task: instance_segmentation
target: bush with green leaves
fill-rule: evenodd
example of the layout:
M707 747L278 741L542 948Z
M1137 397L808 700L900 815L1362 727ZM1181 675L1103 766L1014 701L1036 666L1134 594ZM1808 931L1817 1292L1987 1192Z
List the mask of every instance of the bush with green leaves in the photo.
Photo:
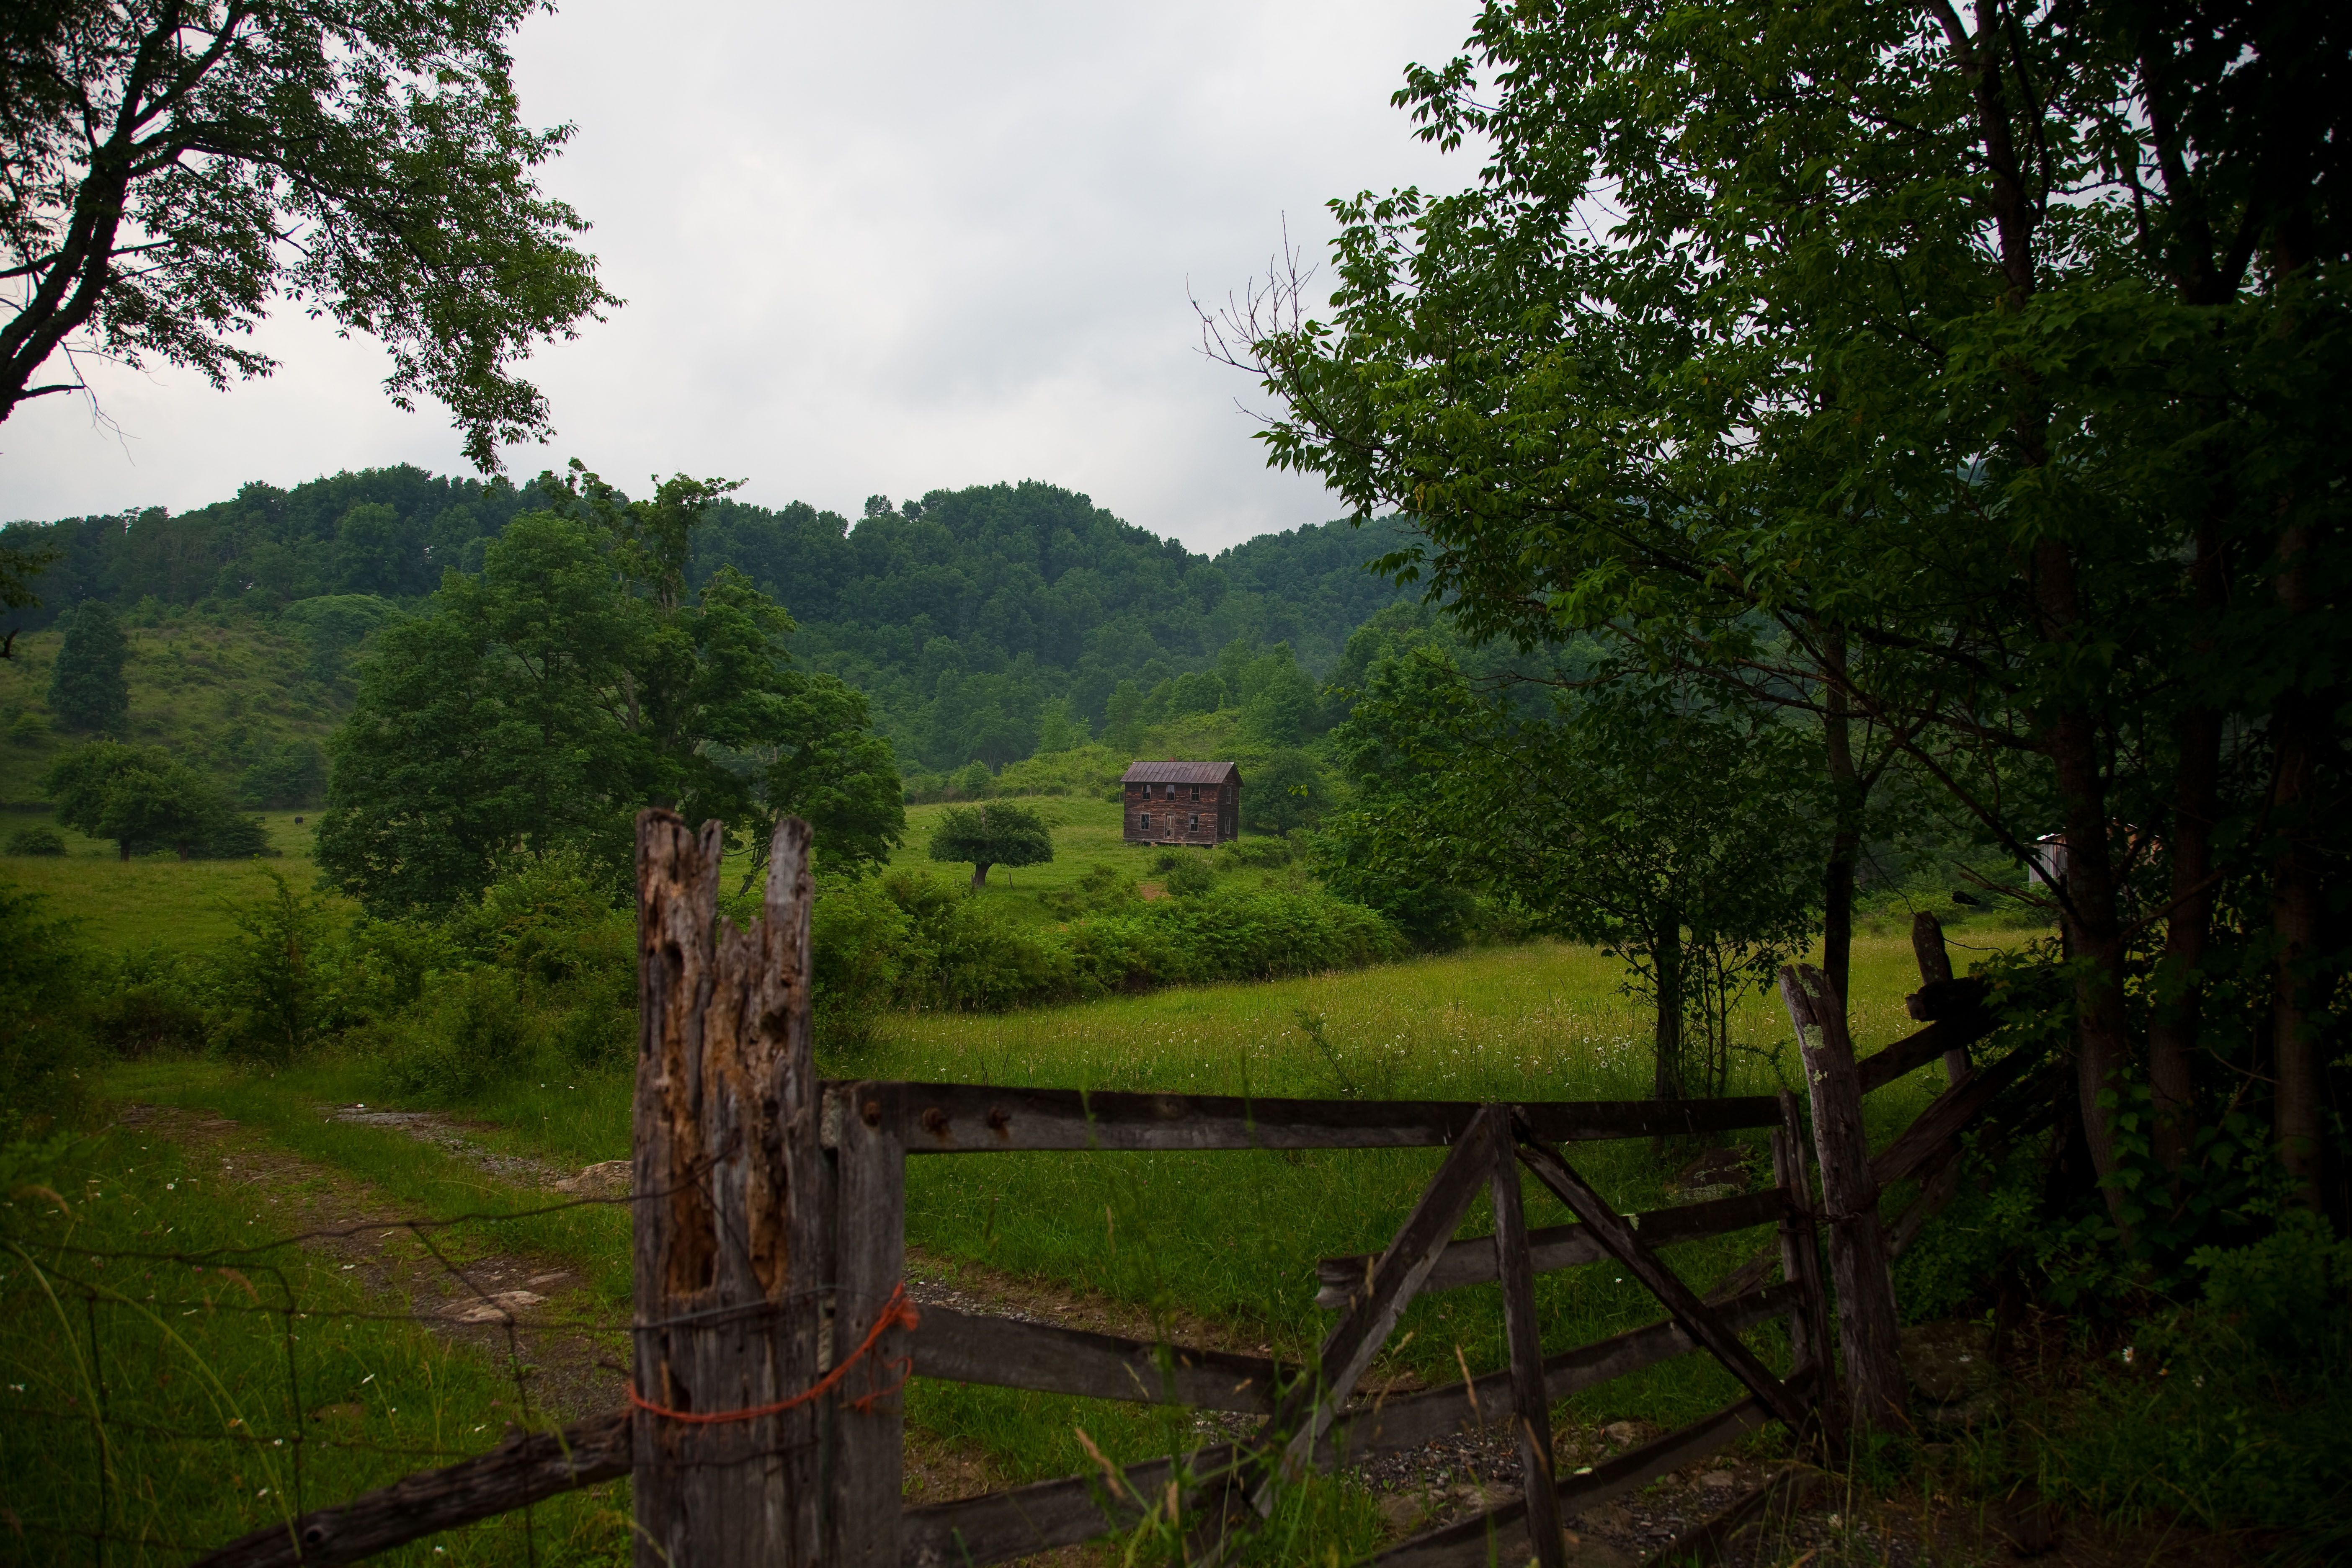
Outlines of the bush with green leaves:
M817 953L821 1008L830 976L863 964L865 1005L892 1005L922 1008L992 1010L1047 1004L1168 984L1265 978L1356 967L1402 956L1409 949L1396 929L1375 912L1322 894L1249 891L1215 884L1199 896L1149 901L1115 896L1102 911L1072 920L1059 929L1025 926L998 903L933 878L899 871L860 890L820 896ZM895 919L878 908L877 894L897 910ZM828 896L838 900L838 915L824 914Z
M1196 898L1209 893L1217 884L1215 870L1206 857L1195 853L1175 856L1161 875L1166 893L1177 898Z
M373 1032L387 1080L395 1090L451 1100L468 1097L520 1068L534 1055L542 1036L541 1016L528 1005L516 974L503 968L481 965L434 976L416 1009Z
M69 921L52 915L44 899L0 879L0 1143L72 1126L87 1109L96 1066L81 1005L89 962Z
M14 856L40 857L58 857L67 854L67 846L63 837L54 828L45 826L33 826L16 829L9 835L5 844L5 853Z
M215 1045L228 1055L277 1066L288 1065L306 1055L320 1037L330 965L326 955L334 935L329 912L320 900L294 888L281 873L264 868L269 889L255 900L229 907L236 931L212 956L210 986Z

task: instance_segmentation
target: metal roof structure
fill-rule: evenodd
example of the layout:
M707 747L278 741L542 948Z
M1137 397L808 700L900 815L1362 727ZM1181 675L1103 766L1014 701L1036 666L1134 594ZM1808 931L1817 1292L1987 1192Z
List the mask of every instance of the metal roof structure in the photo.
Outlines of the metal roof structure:
M1173 784L1192 784L1233 783L1238 784L1242 782L1236 764L1230 762L1166 761L1137 761L1122 774L1121 783Z

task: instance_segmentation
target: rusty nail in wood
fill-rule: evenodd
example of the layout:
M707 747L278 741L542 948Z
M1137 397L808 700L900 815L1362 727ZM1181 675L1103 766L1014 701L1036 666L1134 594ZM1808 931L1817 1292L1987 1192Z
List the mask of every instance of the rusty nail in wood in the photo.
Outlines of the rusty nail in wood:
M936 1106L925 1110L920 1119L922 1127L936 1137L945 1138L949 1128L949 1118L943 1110Z
M863 1121L870 1128L878 1127L881 1117L881 1108L878 1100L870 1100L864 1102L862 1109Z
M992 1107L986 1115L987 1126L1001 1137L1009 1136L1008 1131L1010 1114L1001 1107Z

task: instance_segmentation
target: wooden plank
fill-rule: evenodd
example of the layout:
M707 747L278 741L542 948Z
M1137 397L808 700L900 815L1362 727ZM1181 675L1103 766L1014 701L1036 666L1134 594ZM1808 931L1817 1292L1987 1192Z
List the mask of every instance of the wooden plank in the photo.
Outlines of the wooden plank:
M1554 1490L1561 1514L1568 1515L1601 1505L1712 1453L1772 1417L1760 1400L1750 1398L1576 1475L1562 1478ZM1529 1547L1524 1502L1516 1500L1486 1512L1411 1539L1369 1560L1373 1568L1485 1568L1491 1563L1523 1563Z
M1162 1458L1128 1468L1121 1473L1126 1493L1113 1491L1100 1474L1081 1475L905 1511L900 1560L908 1568L971 1568L1081 1543L1114 1529L1130 1529L1142 1515L1135 1499L1158 1499L1178 1469ZM1490 1420L1508 1410L1507 1371L1476 1380L1476 1407L1460 1384L1378 1401L1343 1413L1316 1452L1318 1468L1356 1463L1469 1429L1480 1415ZM1554 1401L1697 1349L1696 1342L1669 1319L1549 1358L1545 1363L1547 1394ZM1784 1282L1717 1307L1720 1315L1736 1329L1748 1328L1785 1310L1797 1289ZM1187 1457L1185 1476L1211 1476L1233 1471L1243 1457L1236 1446L1220 1445Z
M1176 1346L925 1306L913 1339L914 1373L919 1376L1129 1402L1181 1404L1195 1408L1265 1415L1273 1412L1279 1365L1270 1359Z
M1231 1471L1241 1453L1236 1445L1221 1445L1187 1456L1181 1476L1178 1462L1164 1458L1125 1468L1116 1488L1100 1473L1056 1479L959 1500L906 1510L900 1528L901 1568L977 1568L1086 1542L1113 1531L1131 1530L1144 1514L1139 1500L1161 1498L1170 1480Z
M637 817L640 1041L634 1118L634 1227L635 1437L634 1447L635 1559L642 1568L675 1563L791 1568L819 1562L822 1495L815 1405L733 1421L685 1422L665 1412L709 1415L775 1406L808 1387L818 1374L818 1287L824 1278L825 1215L817 1201L821 1091L813 1059L809 994L810 828L787 817L773 831L762 915L748 932L717 921L716 900L724 833L715 822L692 834L674 813L648 809Z
M1644 1243L1641 1237L1552 1149L1522 1139L1520 1157L1538 1178L1588 1225L1609 1252L1664 1305L1673 1317L1794 1432L1807 1426L1807 1411L1795 1396L1673 1271Z
M836 1359L851 1355L881 1317L904 1279L904 1156L898 1139L897 1084L850 1085L835 1142L835 1190L836 1195L835 1347ZM895 1327L884 1334L862 1367L851 1369L830 1399L830 1563L842 1568L889 1568L899 1560L904 1458L903 1393L896 1388L908 1371L914 1335Z
M1523 1494L1535 1561L1542 1568L1562 1568L1565 1561L1559 1510L1553 1489L1555 1468L1548 1395L1519 1173L1510 1123L1497 1117L1489 1128L1493 1164L1491 1182L1495 1229L1492 1241L1496 1270L1502 1289L1511 1411L1518 1449Z
M1283 1449L1282 1474L1295 1481L1307 1470L1317 1444L1391 1332L1466 1212L1479 1184L1490 1169L1495 1125L1507 1125L1507 1109L1485 1106L1447 1156L1374 1269L1371 1289L1325 1336L1314 1376L1292 1387L1258 1435L1257 1445L1279 1444Z
M1627 1217L1653 1247L1719 1235L1781 1220L1785 1205L1780 1191L1768 1189L1685 1205L1672 1205ZM1609 1256L1585 1226L1573 1224L1537 1228L1528 1233L1531 1265L1538 1274L1589 1264ZM1489 1283L1496 1279L1494 1249L1488 1237L1472 1237L1451 1243L1421 1287L1423 1292ZM1326 1309L1343 1308L1362 1288L1378 1254L1324 1258L1317 1264L1320 1288L1316 1304Z
M1318 1465L1354 1464L1386 1454L1411 1449L1437 1437L1457 1435L1496 1421L1508 1414L1509 1373L1498 1371L1475 1379L1467 1390L1457 1383L1411 1394L1392 1394L1345 1413L1331 1427L1326 1447L1318 1454ZM1697 1350L1697 1342L1675 1321L1666 1319L1545 1359L1546 1396L1553 1402ZM1799 1287L1783 1281L1713 1305L1718 1316L1733 1331L1742 1331L1786 1310L1799 1299Z
M898 1133L908 1154L989 1152L1290 1149L1451 1146L1465 1134L1481 1109L1477 1102L1276 1100L1054 1089L968 1084L909 1083L898 1085ZM1766 1096L1665 1102L1643 1100L1534 1102L1519 1108L1529 1127L1552 1142L1710 1133L1772 1125L1778 1107Z
M1948 1061L1956 1051L1965 1060L1968 1047L1998 1027L1998 1017L1982 1012L1970 1012L1958 1016L1940 1019L1860 1061L1855 1068L1862 1091L1865 1094L1885 1087L1941 1057Z
M1192 1531L1191 1557L1195 1562L1223 1562L1239 1533L1272 1509L1277 1486L1302 1480L1328 1426L1381 1348L1492 1170L1492 1125L1508 1118L1507 1107L1483 1106L1452 1148L1374 1269L1371 1289L1327 1332L1313 1372L1292 1384L1244 1449L1244 1460L1227 1477L1198 1489L1188 1510L1201 1521Z
M1918 1175L1927 1169L1945 1144L1963 1131L1990 1104L2034 1064L2039 1056L2039 1047L2029 1043L2000 1058L1989 1068L1972 1073L1961 1086L1938 1096L1893 1142L1868 1162L1874 1184L1881 1187Z
M1906 1008L1916 1019L1936 1019L1981 1009L1987 988L1982 981L1975 982L1969 995L1955 995L1961 986L1955 977L1939 920L1930 911L1920 910L1914 917L1912 936L1916 960L1922 982L1921 990L1906 998ZM1959 1087L1972 1068L1965 1045L1946 1051L1947 1089Z
M413 1475L341 1504L251 1532L197 1559L193 1568L323 1568L356 1562L439 1531L502 1514L576 1489L627 1476L632 1466L633 1413L626 1407L592 1417L558 1433L543 1433L503 1443L492 1452L441 1469Z
M1780 970L1780 989L1795 1029L1811 1093L1813 1128L1844 1365L1850 1399L1849 1426L1893 1431L1905 1429L1905 1385L1899 1363L1896 1320L1884 1234L1877 1210L1880 1184L1873 1171L1862 1118L1862 1094L1845 1027L1843 1002L1819 969L1791 965ZM1982 1079L1937 1099L1937 1106L1970 1095Z

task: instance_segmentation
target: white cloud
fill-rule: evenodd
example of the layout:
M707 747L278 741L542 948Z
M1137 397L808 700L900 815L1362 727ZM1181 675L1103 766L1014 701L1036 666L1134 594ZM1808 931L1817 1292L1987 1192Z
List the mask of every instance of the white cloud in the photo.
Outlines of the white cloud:
M1406 62L1450 57L1473 19L1471 4L1206 3L1183 7L1053 3L642 6L574 0L529 23L517 48L522 105L534 121L575 121L579 135L546 181L597 225L586 240L626 308L539 355L531 374L553 405L555 442L505 454L520 475L577 455L622 485L676 470L750 478L745 498L771 504L799 498L854 513L864 497L1032 477L1074 487L1130 521L1207 550L1337 513L1316 482L1267 471L1236 402L1255 396L1246 377L1202 360L1186 289L1218 299L1264 267L1283 229L1319 255L1330 229L1324 201L1365 187L1452 188L1473 175L1472 160L1423 147L1388 100ZM254 478L286 485L334 469L407 461L462 472L457 440L436 405L404 416L383 400L381 351L289 314L268 323L261 345L286 362L276 378L215 394L184 371L99 377L120 441L61 398L42 399L0 427L0 517L45 517L148 504L198 506Z

